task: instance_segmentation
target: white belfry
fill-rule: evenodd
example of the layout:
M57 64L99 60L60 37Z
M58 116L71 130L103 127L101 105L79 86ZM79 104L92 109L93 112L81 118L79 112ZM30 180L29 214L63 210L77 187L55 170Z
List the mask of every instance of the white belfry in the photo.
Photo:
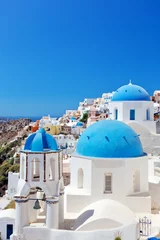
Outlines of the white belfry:
M50 135L46 133L44 129L40 129L35 133L30 135L27 140L23 150L21 151L20 162L20 178L18 184L18 188L16 196L15 194L16 208L16 212L15 231L11 237L11 239L17 239L18 235L23 234L23 227L28 226L33 223L38 222L39 218L43 219L45 223L47 228L54 229L58 229L60 223L64 222L64 187L62 173L62 159L60 150L59 150L55 139Z

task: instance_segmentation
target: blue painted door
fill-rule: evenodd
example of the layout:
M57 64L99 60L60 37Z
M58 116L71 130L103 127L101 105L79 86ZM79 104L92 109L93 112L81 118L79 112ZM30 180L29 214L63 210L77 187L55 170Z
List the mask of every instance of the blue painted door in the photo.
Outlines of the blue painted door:
M13 225L11 224L7 224L7 239L10 239L10 237L13 233Z

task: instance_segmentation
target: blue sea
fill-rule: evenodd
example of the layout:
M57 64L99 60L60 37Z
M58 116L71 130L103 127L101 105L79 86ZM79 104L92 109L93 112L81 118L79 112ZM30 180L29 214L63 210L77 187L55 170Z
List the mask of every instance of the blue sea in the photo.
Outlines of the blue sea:
M0 117L0 119L2 119L7 120L5 119L10 120L14 120L22 118L26 118L30 119L34 122L37 120L39 120L43 117L41 116L8 116L4 117ZM51 118L58 118L60 117L55 116L51 116Z

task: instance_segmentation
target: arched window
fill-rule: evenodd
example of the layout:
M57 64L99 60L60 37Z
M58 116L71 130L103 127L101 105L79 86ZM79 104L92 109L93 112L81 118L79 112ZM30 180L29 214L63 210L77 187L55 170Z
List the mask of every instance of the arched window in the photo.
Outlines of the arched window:
M130 120L135 120L135 109L130 109Z
M40 181L40 160L36 158L34 159L33 159L31 163L32 167L32 173L31 171L32 175L32 181Z
M78 188L83 188L83 181L84 175L83 170L81 167L78 171Z
M133 178L133 184L134 192L140 192L140 171L138 170L136 170L134 175Z
M147 109L146 112L146 120L150 120L150 109Z
M49 180L55 180L55 169L56 171L55 166L55 159L51 158L50 160L49 173Z
M118 109L115 109L115 120L119 119L118 118Z
M21 168L20 166L21 172L21 179L25 179L25 171L26 173L25 168L26 168L25 163L25 159L26 158L22 157L21 162Z

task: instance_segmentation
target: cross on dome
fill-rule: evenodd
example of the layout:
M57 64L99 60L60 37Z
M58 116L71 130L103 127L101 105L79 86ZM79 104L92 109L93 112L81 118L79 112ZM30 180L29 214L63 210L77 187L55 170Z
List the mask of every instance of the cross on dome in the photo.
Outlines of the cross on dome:
M129 83L129 85L132 85L132 82L130 78Z

